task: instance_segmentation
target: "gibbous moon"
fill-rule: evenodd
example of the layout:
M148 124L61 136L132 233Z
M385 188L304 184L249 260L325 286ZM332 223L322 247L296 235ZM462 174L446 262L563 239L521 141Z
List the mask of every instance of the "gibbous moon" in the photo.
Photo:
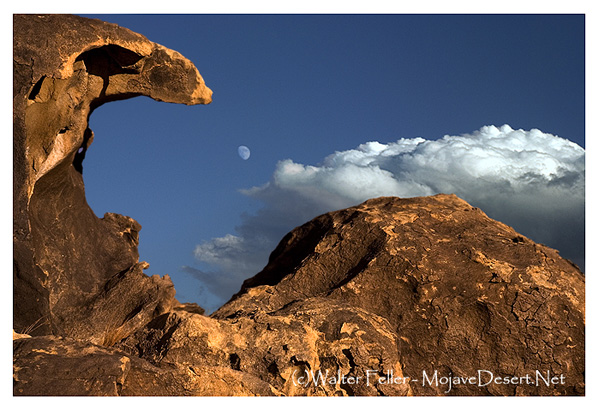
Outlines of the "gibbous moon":
M244 160L245 160L249 159L250 155L250 151L249 148L243 145L242 145L238 147L238 153L240 157Z

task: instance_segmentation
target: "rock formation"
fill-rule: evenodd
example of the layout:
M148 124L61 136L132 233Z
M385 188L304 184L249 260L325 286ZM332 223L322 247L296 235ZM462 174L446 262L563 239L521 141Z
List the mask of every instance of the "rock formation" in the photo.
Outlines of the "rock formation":
M139 224L131 218L109 213L101 219L97 218L86 202L81 171L86 150L93 140L93 133L88 127L88 119L93 110L106 102L143 95L162 101L189 104L208 104L211 100L211 93L193 64L176 52L151 42L142 36L115 25L74 16L54 15L35 16L14 15L14 327L20 331L84 338L102 344L119 339L174 305L174 288L169 278L145 277L137 252Z
M208 104L212 96L194 65L178 54L117 25L71 16L16 16L14 22L14 374L14 395L573 395L584 395L585 284L583 274L554 250L529 240L451 194L409 199L377 198L351 208L325 214L291 231L273 252L265 269L245 282L238 294L208 318L197 305L178 303L169 277L145 276L137 251L139 224L131 218L109 213L99 220L86 203L82 176L83 158L94 137L87 122L93 109L106 102L144 94L158 100L187 104Z
M281 241L264 270L244 283L240 292L213 314L213 318L224 319L244 318L256 310L272 313L294 312L308 301L321 300L366 312L381 319L394 335L403 375L422 379L423 370L430 376L437 369L440 375L473 376L483 369L498 375L523 376L533 370L549 370L553 373L568 375L571 386L540 389L526 385L510 386L492 384L482 388L468 385L454 388L455 394L468 395L485 393L498 395L559 393L574 394L583 388L584 358L584 278L576 267L553 250L523 237L507 226L489 218L480 210L452 195L439 195L431 197L406 199L390 198L372 199L356 207L323 215L292 231ZM417 395L442 394L448 387L433 389L412 384L412 391Z

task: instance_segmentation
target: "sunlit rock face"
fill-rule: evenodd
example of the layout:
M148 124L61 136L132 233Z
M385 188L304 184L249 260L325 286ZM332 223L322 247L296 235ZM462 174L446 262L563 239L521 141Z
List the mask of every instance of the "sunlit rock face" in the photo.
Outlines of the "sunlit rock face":
M177 303L169 277L145 276L137 251L139 224L132 218L110 213L98 219L86 203L82 178L83 158L94 137L86 121L94 108L108 101L140 95L183 104L210 103L211 93L193 65L178 54L116 25L77 17L55 16L15 16L14 79L14 395L350 395L584 395L585 282L581 271L551 248L537 244L452 194L410 198L384 197L372 199L359 205L323 215L289 232L274 250L266 267L244 283L238 294L208 318L197 305ZM490 375L501 378L499 382L487 383ZM515 377L521 383L502 382Z
M131 218L115 214L97 218L86 202L82 177L83 158L93 139L93 133L88 127L89 116L95 108L106 102L143 95L162 101L187 104L208 104L212 95L194 65L178 53L151 42L142 36L116 25L74 16L56 15L14 15L14 329L23 332L89 338L98 343L125 336L128 332L169 308L173 303L174 290L170 278L148 277L143 274L137 251L139 224Z

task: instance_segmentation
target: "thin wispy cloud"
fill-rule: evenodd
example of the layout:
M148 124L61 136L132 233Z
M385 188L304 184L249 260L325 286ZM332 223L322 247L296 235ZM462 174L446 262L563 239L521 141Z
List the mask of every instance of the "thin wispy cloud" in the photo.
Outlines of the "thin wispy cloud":
M486 212L489 216L510 225L522 234L559 250L563 256L572 260L584 269L584 214L585 150L573 142L535 129L529 131L515 130L506 125L500 127L486 126L475 132L458 136L446 136L438 140L418 138L401 139L393 143L367 142L354 149L332 153L318 165L303 165L288 159L279 162L269 182L261 186L243 190L244 194L262 201L265 206L254 215L244 215L235 235L231 234L197 245L194 255L197 259L214 267L214 272L194 272L194 268L185 268L204 284L206 290L224 301L238 290L243 280L260 271L267 262L268 256L285 233L320 214L358 204L370 198L382 196L414 197L445 193L453 193Z

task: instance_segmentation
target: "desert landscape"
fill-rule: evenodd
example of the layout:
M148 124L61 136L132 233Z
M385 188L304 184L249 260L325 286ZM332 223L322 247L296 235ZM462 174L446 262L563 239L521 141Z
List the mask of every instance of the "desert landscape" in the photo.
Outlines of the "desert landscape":
M98 219L87 202L81 168L95 138L88 121L94 109L111 102L144 95L158 101L188 105L210 105L213 93L194 64L180 54L116 24L70 15L14 15L14 135L13 396L533 396L585 396L585 278L579 267L554 249L535 242L451 193L407 198L380 196L348 208L327 212L288 232L273 251L264 269L247 279L232 298L209 316L197 303L176 300L174 284L168 275L145 275L147 263L139 260L139 223L132 217L109 213ZM247 160L250 151L240 151Z

